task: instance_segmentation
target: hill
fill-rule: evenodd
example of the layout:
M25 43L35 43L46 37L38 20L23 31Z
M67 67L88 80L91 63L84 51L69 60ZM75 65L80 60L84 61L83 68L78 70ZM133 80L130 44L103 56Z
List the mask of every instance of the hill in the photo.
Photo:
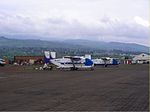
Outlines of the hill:
M78 48L93 49L110 50L117 50L131 52L144 52L148 53L149 52L149 48L146 46L141 45L132 43L127 43L111 42L94 41L88 40L75 39L70 40L58 41L38 40L30 39L23 40L19 39L11 39L4 37L0 37L0 47L7 47L11 48L13 47L20 48L24 47L25 48L31 47L50 48L74 48L72 49Z
M144 52L148 53L149 52L149 48L146 46L133 43L127 43L113 42L109 42L97 41L85 40L77 39L75 40L66 40L63 42L68 43L72 43L74 45L81 45L87 47L100 49L107 50L118 50L130 52Z

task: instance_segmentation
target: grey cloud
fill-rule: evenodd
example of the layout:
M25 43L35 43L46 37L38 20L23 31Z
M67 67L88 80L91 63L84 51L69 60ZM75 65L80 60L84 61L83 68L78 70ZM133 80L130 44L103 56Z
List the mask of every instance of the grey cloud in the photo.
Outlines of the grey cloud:
M134 22L122 21L117 20L106 17L103 18L97 22L97 25L85 25L84 23L80 22L77 20L68 21L62 18L49 18L38 20L33 20L32 18L28 17L24 17L16 15L13 16L7 15L0 14L0 33L3 34L18 34L35 35L49 37L61 37L62 39L71 38L97 39L100 37L106 37L103 39L107 40L107 37L115 37L120 39L120 41L122 37L126 38L127 40L134 39L148 39L148 28L138 24ZM112 41L114 40L109 40Z
M102 31L102 35L108 35L120 37L133 38L137 39L140 38L148 38L148 28L140 25L136 23L132 22L133 23L129 22L122 22L115 20L117 21L111 21L110 19L106 18L104 22L104 19L103 21L101 21L105 23L106 27L104 31L103 33Z

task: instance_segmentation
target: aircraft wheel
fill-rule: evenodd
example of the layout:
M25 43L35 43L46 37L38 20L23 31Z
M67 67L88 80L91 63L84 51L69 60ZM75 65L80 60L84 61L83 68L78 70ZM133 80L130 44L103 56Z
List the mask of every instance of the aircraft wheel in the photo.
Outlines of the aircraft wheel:
M0 66L4 67L6 65L0 64Z
M78 70L78 68L71 67L70 70L75 71L73 70Z
M95 69L92 67L91 70L92 71Z
M69 69L72 71L75 69L72 67Z

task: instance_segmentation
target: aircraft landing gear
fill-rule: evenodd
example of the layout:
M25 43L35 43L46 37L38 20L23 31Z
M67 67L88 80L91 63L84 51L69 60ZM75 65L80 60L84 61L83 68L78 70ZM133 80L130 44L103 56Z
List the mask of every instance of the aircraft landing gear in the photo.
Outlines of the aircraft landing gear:
M79 69L75 67L71 67L70 70L73 71L77 70Z
M91 70L92 72L94 69L94 67L92 67Z

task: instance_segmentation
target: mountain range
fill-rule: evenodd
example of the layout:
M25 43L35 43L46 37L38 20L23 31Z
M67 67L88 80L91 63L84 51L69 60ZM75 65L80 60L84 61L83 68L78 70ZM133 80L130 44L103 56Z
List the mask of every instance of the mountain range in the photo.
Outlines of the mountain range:
M149 47L146 46L133 43L128 43L112 42L95 41L88 40L76 39L62 40L58 41L54 40L49 41L51 40L29 39L17 39L7 38L3 36L1 36L0 39L0 47L11 47L9 48L15 47L19 48L24 47L33 47L50 48L80 48L93 49L110 50L117 50L133 52L143 52L148 53L149 51Z

